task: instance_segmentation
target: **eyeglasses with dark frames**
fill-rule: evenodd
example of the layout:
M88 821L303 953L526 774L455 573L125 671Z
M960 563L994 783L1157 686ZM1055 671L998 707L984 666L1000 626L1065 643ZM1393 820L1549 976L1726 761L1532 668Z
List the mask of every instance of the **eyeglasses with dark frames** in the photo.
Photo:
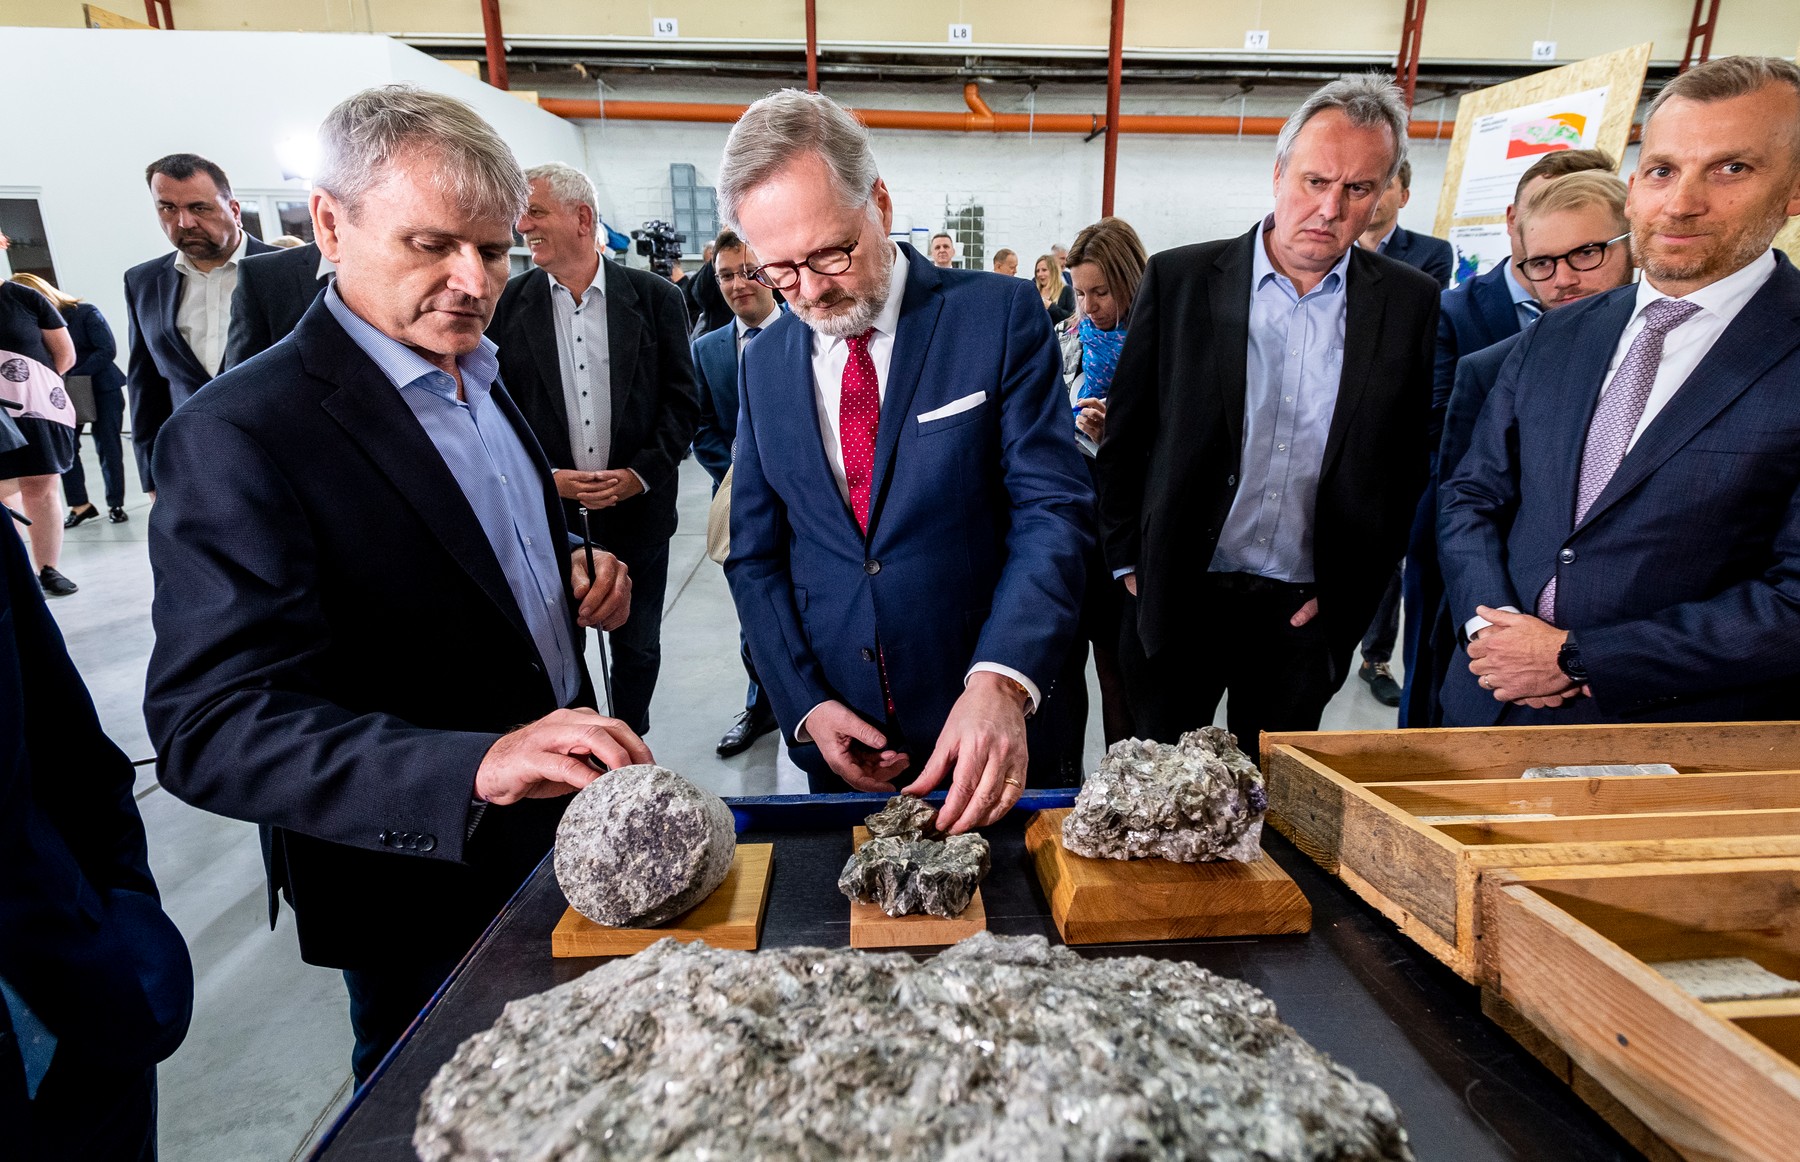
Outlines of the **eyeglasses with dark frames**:
M1598 268L1604 263L1608 249L1615 244L1627 239L1631 236L1627 233L1605 241L1585 244L1560 255L1529 257L1515 264L1527 280L1538 282L1553 278L1558 262L1566 263L1573 271L1585 272Z
M787 291L797 286L800 280L799 268L803 266L821 275L837 275L848 271L852 264L852 255L858 244L853 242L845 246L822 248L811 253L799 262L772 262L763 264L750 272L750 276L769 288L780 291Z

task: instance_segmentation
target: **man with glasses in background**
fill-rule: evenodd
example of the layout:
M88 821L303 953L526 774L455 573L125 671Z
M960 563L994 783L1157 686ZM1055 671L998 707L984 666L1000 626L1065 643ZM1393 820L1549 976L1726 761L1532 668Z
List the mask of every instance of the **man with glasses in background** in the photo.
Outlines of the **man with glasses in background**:
M781 310L772 290L753 277L758 259L737 234L727 227L709 247L718 288L732 311L732 322L705 333L693 345L694 362L700 389L700 418L694 441L694 455L712 479L715 494L728 484L738 417L738 366L744 347L775 322ZM758 682L747 640L740 633L740 653L749 683L743 712L718 743L717 754L726 758L748 749L756 739L776 728L774 712L766 692Z
M1800 214L1800 68L1780 58L1728 56L1673 78L1651 104L1626 207L1642 282L1559 308L1530 326L1508 357L1475 424L1471 445L1444 486L1439 531L1450 612L1464 644L1452 662L1441 694L1446 726L1782 719L1800 716L1800 663L1791 644L1800 633L1800 275L1770 244L1789 216Z
M721 213L763 260L758 277L786 297L790 310L744 349L727 574L757 669L797 762L816 790L890 791L901 774L918 773L906 790L920 795L951 779L936 825L958 833L996 821L1016 803L1026 784L1079 776L1057 739L1052 690L1070 658L1093 531L1092 492L1071 434L1056 342L1034 287L989 273L938 268L910 247L888 241L893 206L873 159L868 132L836 103L817 94L785 89L753 104L731 132L717 179Z

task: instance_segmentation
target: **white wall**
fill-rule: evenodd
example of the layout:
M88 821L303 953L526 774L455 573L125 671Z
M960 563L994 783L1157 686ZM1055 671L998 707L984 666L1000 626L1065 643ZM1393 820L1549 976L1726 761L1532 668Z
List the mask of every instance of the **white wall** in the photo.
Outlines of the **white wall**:
M154 32L4 28L9 107L0 120L0 195L36 192L62 288L96 303L114 326L123 365L127 341L122 279L124 269L171 249L157 224L143 177L145 164L171 152L197 152L220 164L239 190L289 190L304 198L305 183L283 179L275 145L293 136L311 136L328 110L349 94L374 85L406 80L468 101L497 128L526 166L552 160L584 164L582 134L573 126L387 38L347 35L227 32ZM28 109L23 94L42 95Z
M889 130L875 132L878 163L895 202L897 228L923 226L935 231L943 224L946 200L977 199L986 209L987 252L1006 246L1022 254L1022 274L1053 243L1069 244L1078 230L1099 217L1104 142L1071 134L943 133ZM1120 140L1115 212L1136 227L1150 251L1240 233L1272 208L1273 137L1125 135ZM603 215L613 227L627 231L648 219L670 217L669 163L695 164L703 185L714 184L728 125L582 120L590 168L601 193ZM1129 91L1125 113L1237 115L1241 108L1235 91L1189 87ZM680 87L608 78L608 97L617 100L675 100L742 103L755 99L763 90L729 83L690 81ZM1449 143L1412 141L1413 197L1400 222L1427 233L1432 226ZM829 94L853 106L964 110L960 86L945 86L943 93L909 87L830 86ZM1247 116L1285 116L1303 100L1307 89L1285 89L1251 96L1241 104ZM1103 93L1039 91L1037 112L1100 112ZM985 86L984 97L997 112L1026 112L1026 89L1016 86ZM1420 106L1421 119L1455 118L1454 102ZM558 90L555 96L594 96Z

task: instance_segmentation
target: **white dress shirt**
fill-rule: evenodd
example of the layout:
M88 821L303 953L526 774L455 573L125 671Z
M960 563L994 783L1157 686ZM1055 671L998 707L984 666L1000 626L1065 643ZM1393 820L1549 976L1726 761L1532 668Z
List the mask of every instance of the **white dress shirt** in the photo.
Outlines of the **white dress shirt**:
M1604 398L1633 341L1645 326L1645 310L1657 300L1679 297L1702 308L1666 335L1660 362L1642 415L1627 447L1627 456L1650 424L1668 404L1738 314L1773 275L1777 265L1772 249L1733 273L1685 296L1670 296L1657 289L1647 277L1638 282L1634 314L1620 335L1597 398ZM1465 623L1465 638L1470 638L1491 623L1477 615ZM1506 612L1520 612L1515 606L1505 606Z
M591 282L577 297L546 271L544 276L549 280L561 380L574 467L582 471L600 471L609 468L612 429L610 357L602 259Z
M210 271L201 271L182 250L176 250L175 269L183 276L176 313L177 332L210 376L219 374L229 329L231 304L238 277L238 264L245 256L249 234L240 230L240 241L234 252L221 264Z
M846 504L850 503L840 435L840 415L843 375L849 359L848 340L813 331L812 367L820 435L835 484ZM887 302L871 324L868 348L876 373L879 401L884 405L898 322L902 310L908 272L906 257L895 248L895 258L890 276ZM978 660L965 674L965 684L975 672L992 672L1014 680L1027 692L1031 711L1035 712L1042 698L1038 686L1022 672L1001 664ZM810 710L794 732L798 742L811 742L805 726ZM743 340L740 323L739 341L741 354ZM774 322L774 314L762 326Z

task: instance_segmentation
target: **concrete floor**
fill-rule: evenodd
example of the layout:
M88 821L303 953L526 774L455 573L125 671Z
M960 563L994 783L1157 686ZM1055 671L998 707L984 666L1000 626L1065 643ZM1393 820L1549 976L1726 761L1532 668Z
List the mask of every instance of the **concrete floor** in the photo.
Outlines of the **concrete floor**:
M190 944L197 977L196 1011L186 1043L159 1071L161 1156L191 1162L298 1158L347 1099L350 1089L348 1007L339 973L300 963L290 910L269 932L256 828L191 808L160 789L148 764L140 768L138 795L163 902ZM648 738L659 762L726 796L804 790L804 777L781 757L774 734L732 759L719 759L713 748L742 706L744 678L738 658L737 623L722 570L704 557L708 478L690 458L681 470L681 530L673 542L663 637L663 666ZM82 590L51 605L110 736L136 761L153 758L141 712L145 669L153 638L148 617L152 580L146 551L148 505L133 481L127 499L128 524L87 523L67 535L61 568ZM1351 680L1326 711L1325 729L1376 729L1394 726L1394 712L1376 703L1361 682ZM1093 692L1086 759L1094 764L1102 751L1097 691ZM91 488L98 492L99 473L89 441L82 442Z

